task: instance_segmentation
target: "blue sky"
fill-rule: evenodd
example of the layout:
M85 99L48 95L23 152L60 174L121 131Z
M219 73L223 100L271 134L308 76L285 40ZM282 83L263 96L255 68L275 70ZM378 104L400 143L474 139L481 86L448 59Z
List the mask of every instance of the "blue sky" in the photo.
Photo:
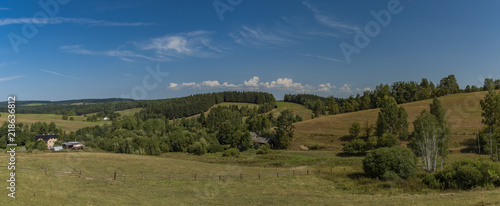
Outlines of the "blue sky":
M436 83L448 74L455 74L462 88L468 84L481 86L485 77L500 78L500 52L499 1L434 1L384 0L380 1L342 0L231 0L139 1L117 0L102 1L92 0L41 0L42 6L36 1L3 0L0 5L0 95L6 99L11 93L24 100L58 100L88 98L130 97L138 99L154 99L176 97L199 93L228 90L260 91L271 92L280 100L287 93L312 93L324 96L344 97L374 88L378 84L427 78Z

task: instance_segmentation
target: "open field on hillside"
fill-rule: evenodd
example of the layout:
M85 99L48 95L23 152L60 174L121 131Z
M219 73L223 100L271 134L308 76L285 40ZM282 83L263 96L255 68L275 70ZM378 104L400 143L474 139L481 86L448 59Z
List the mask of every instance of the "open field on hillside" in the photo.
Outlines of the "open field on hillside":
M88 122L84 121L86 118L82 116L71 116L75 119L74 121L68 120L62 120L62 115L48 114L16 114L16 123L32 123L40 121L40 122L44 122L48 123L53 122L60 128L68 132L75 131L81 128L85 127L98 125L102 125L107 122ZM1 113L0 122L4 123L3 122L7 121L7 117L8 113Z
M318 144L325 147L330 150L340 151L343 144L347 142L344 137L349 135L349 128L353 122L357 122L361 123L363 128L366 121L375 125L379 109L373 109L362 111L321 117L316 119L300 122L295 124L295 135L291 149L299 149L299 145L311 145ZM479 92L475 93L471 93L450 95L439 98L447 112L447 118L452 132L451 143L460 142L473 137L476 130L477 125L482 129L481 118L481 113L480 100L483 99L486 92ZM400 105L405 108L408 114L409 128L410 132L413 131L413 122L423 109L429 110L432 99L422 101L404 104ZM360 135L366 135L363 130Z
M0 205L60 205L64 204L79 205L176 205L185 204L226 205L377 205L489 205L500 204L500 190L454 191L425 191L413 194L410 187L405 191L391 186L392 183L363 179L355 180L349 176L360 169L347 167L340 164L327 163L313 168L325 170L320 175L311 171L311 175L266 176L259 180L256 176L239 178L238 176L221 180L214 178L203 178L201 174L216 176L220 174L265 174L291 170L292 169L252 167L218 164L214 164L160 157L120 154L96 153L64 153L18 153L17 160L19 168L30 168L74 172L74 174L66 174L18 169L16 173L17 187L16 200L7 197L6 193L0 197ZM165 175L186 176L186 179L167 178L141 177L141 171L148 175ZM7 169L0 173L0 179L7 179ZM7 165L7 158L0 158L0 165ZM195 172L201 176L198 180L190 179ZM344 163L359 162L362 158L358 158ZM117 180L113 180L114 169L118 174ZM124 177L119 174L138 175L133 177ZM77 172L82 169L82 178L79 178ZM315 154L326 156L324 152Z
M299 104L287 102L283 102L279 101L278 103L277 101L277 109L276 109L272 111L275 116L278 116L281 111L288 109L292 110L294 114L301 116L304 119L302 120L307 120L311 119L312 113L313 115L312 110L307 109L305 106Z

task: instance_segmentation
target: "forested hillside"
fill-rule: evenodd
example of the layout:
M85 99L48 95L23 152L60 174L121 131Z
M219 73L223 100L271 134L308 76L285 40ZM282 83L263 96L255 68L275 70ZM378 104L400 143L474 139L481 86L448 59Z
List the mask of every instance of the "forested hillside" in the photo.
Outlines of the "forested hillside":
M385 96L393 97L398 104L408 103L428 99L435 97L439 97L451 94L476 92L481 91L487 91L490 86L500 90L500 80L485 79L484 86L480 88L475 86L471 86L467 85L465 89L460 89L457 81L454 75L450 75L442 78L437 86L431 81L423 78L420 83L415 81L403 82L404 81L395 82L390 86L387 84L381 84L373 90L368 91L364 91L362 95L358 94L347 98L323 97L310 94L286 94L283 101L296 103L304 105L309 109L313 110L314 116L317 117L328 114L335 114L351 112L376 108L379 108Z

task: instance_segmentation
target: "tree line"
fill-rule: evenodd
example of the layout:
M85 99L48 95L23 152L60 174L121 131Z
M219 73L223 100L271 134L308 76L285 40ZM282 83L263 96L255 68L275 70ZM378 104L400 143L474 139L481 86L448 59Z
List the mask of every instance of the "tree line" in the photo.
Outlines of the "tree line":
M207 111L213 106L220 103L227 102L256 103L260 105L259 112L264 113L272 110L276 105L276 100L272 94L261 92L249 92L227 91L226 92L198 94L185 97L159 100L142 101L139 106L143 108L139 114L143 120L154 118L176 119L178 118L187 117Z
M390 86L387 84L381 84L371 91L364 91L362 95L358 94L355 96L352 95L347 98L325 97L309 94L288 94L284 96L284 101L296 103L304 105L309 109L313 110L313 117L317 117L326 114L330 115L357 111L376 108L381 108L385 96L393 97L398 104L413 102L451 94L475 92L482 91L486 91L490 88L500 89L500 80L486 79L483 87L480 87L467 85L464 91L460 88L454 75L450 75L442 78L437 86L433 82L423 78L420 83L415 81L403 82L404 81L395 82Z

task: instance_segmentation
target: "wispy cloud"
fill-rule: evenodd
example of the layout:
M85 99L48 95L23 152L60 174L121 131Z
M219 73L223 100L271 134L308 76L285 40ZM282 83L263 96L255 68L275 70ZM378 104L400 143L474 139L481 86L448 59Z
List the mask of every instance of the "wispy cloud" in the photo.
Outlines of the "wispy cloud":
M48 70L41 69L43 70L40 71L52 74L63 77L71 79L76 79L81 80L80 78L66 75L56 72Z
M98 20L87 18L71 18L61 17L39 18L28 18L22 17L24 18L6 18L0 19L0 26L4 26L16 24L25 24L29 23L36 24L56 24L71 23L92 26L140 26L151 25L151 23L137 22L117 22L102 20Z
M294 41L282 36L286 36L276 32L266 31L261 28L252 28L248 26L242 26L238 32L229 33L229 36L232 37L235 42L243 46L258 47L273 45L282 45L291 43Z
M140 49L145 50L149 50L154 51L156 56L161 59L172 57L179 58L193 57L204 58L210 58L217 57L223 52L222 49L217 47L212 44L212 40L211 36L215 33L213 32L201 30L190 32L184 33L180 33L173 35L168 35L161 37L151 39L145 42L137 43L139 42L134 42Z
M194 89L230 89L253 90L282 90L300 93L312 92L317 91L330 92L330 89L337 88L332 84L328 83L320 84L317 88L310 85L297 82L290 78L279 78L273 81L267 82L261 82L259 76L255 76L247 81L245 81L241 84L228 83L228 82L221 83L216 80L203 81L198 83L196 82L174 83L170 83L167 89L176 90L185 88Z
M24 75L19 75L17 76L7 77L1 78L0 76L0 82L12 80L24 77Z
M354 33L356 29L356 26L347 24L343 22L338 21L333 18L322 12L307 1L302 1L303 5L307 7L313 14L316 20L321 24L327 27L333 28L343 32L344 33Z
M334 58L326 57L318 55L314 55L306 53L305 54L301 54L305 56L318 58L329 61L336 62L346 62L343 60L336 59Z
M11 10L11 8L0 7L0 10Z
M112 50L98 51L94 51L86 49L84 49L82 45L66 45L59 48L65 52L70 53L86 55L108 56L112 57L116 57L124 61L133 62L134 60L130 58L137 58L149 60L154 61L167 61L170 59L166 58L154 58L144 55L128 50Z

